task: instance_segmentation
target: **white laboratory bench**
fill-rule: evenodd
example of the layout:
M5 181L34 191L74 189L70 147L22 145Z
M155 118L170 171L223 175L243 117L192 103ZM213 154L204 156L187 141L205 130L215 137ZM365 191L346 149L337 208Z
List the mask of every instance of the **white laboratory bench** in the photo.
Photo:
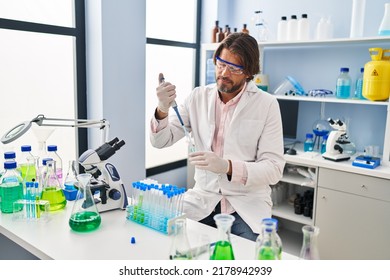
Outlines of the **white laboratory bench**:
M68 202L66 208L62 211L50 213L48 221L30 222L12 219L12 214L0 214L0 233L40 259L71 260L168 260L171 242L173 237L164 234L126 219L126 210L117 210L101 213L102 223L97 230L87 233L79 233L72 231L68 224L69 219L72 209L73 202ZM212 242L217 238L217 230L213 228L187 218L187 232L191 247L201 245L199 235L208 235ZM236 260L252 260L254 256L255 242L233 235L231 238ZM283 259L298 259L294 255L283 253ZM131 237L135 237L136 243L131 245Z

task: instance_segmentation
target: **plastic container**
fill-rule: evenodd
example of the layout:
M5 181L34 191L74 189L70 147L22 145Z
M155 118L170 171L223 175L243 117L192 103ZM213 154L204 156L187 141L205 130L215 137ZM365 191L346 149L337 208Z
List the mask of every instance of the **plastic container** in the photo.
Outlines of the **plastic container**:
M336 97L339 98L343 99L347 99L351 97L351 78L349 75L349 68L345 67L341 67L343 68L340 68L340 73L337 79L336 86Z
M307 14L302 14L301 20L300 18L298 21L298 30L297 32L298 36L298 40L310 40L310 22L309 22Z
M366 0L353 0L352 11L351 21L350 34L350 38L361 37L363 37L364 21L365 10Z
M287 18L286 16L282 16L280 21L278 22L277 35L277 40L280 41L286 41L287 39Z
M298 38L298 22L297 17L296 15L292 15L290 19L288 20L287 25L287 40L290 41L296 41Z
M290 76L286 76L285 80L282 81L273 92L274 92L275 95L304 95L305 93L304 89L302 87L294 78Z

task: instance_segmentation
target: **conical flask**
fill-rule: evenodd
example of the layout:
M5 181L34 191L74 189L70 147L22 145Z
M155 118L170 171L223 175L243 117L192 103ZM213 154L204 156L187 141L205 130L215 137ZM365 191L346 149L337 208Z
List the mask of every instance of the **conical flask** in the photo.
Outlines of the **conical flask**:
M177 219L174 224L174 234L171 247L170 255L170 259L173 260L188 260L192 259L192 255L189 242L186 231L186 220L184 219Z
M314 226L308 225L306 225L302 227L303 237L303 243L300 254L300 259L307 260L319 260L320 258L317 245L317 239L319 232L319 228Z
M56 174L55 161L53 160L47 160L46 163L47 171L44 177L42 190L41 197L42 200L47 200L50 206L49 211L56 211L65 208L67 202L61 185Z
M235 219L233 215L227 214L218 214L214 216L214 217L218 230L218 240L215 245L213 251L212 255L210 256L210 260L235 260L233 250L231 243L230 238L231 227Z
M87 173L84 173L77 175L78 187L78 192L73 207L71 215L69 221L69 225L72 230L79 232L88 232L92 231L96 229L100 226L101 222L101 217L97 209L90 187L89 182L92 176L91 174Z

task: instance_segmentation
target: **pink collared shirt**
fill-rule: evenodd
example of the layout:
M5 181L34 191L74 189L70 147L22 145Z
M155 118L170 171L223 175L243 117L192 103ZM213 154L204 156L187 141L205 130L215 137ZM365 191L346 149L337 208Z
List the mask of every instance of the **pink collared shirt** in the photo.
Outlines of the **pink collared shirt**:
M211 149L215 153L222 158L224 151L224 145L225 133L229 127L235 110L240 99L246 87L246 84L241 92L236 96L225 104L221 99L217 90L217 95L215 107L215 130ZM247 170L244 162L231 160L232 166L232 174L231 181L240 183L245 184L247 179ZM221 201L221 213L232 214L235 210L224 196Z

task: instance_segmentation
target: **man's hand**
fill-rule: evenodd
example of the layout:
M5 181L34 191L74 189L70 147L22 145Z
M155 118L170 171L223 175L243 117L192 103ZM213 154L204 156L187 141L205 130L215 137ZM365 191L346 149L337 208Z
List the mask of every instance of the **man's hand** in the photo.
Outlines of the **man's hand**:
M162 73L160 73L159 76L159 85L156 89L156 93L158 98L158 104L157 108L162 112L168 114L171 103L175 100L176 96L176 87L170 83L165 81L164 77Z
M189 155L189 160L190 164L195 165L197 168L210 171L216 173L220 174L224 174L228 173L229 169L229 161L225 159L221 158L214 153L212 152L195 152L190 154Z

